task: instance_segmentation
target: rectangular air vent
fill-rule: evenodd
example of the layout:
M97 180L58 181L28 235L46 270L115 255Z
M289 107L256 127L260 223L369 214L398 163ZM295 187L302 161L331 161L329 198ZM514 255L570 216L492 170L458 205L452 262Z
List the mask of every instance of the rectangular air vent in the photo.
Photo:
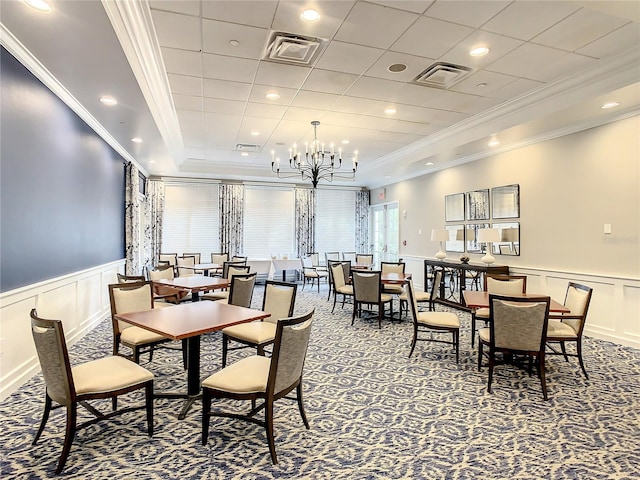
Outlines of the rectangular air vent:
M236 144L235 149L236 151L247 152L257 152L261 149L259 145L249 144Z
M442 62L436 62L429 67L412 80L411 83L426 86L444 89L447 89L460 81L470 73L472 69L468 67Z
M268 40L263 59L271 61L296 65L312 65L326 44L326 40L318 38L304 36L281 32L272 32Z

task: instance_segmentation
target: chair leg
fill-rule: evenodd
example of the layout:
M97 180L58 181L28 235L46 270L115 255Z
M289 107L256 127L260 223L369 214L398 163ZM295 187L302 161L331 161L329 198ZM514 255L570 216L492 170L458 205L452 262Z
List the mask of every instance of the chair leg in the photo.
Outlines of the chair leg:
M476 323L476 319L475 312L472 312L471 317L471 345L473 349L475 341Z
M52 400L45 391L45 405L42 419L40 425L33 441L31 445L36 445L37 442L43 431L48 419L51 410L52 404Z
M203 387L202 392L202 446L207 444L209 430L210 416L211 398L211 394L209 390Z
M331 313L333 313L337 302L337 294L334 294L334 300L333 307Z
M310 428L306 415L303 404L302 382L300 382L296 388L297 390L297 397L298 407L304 424L306 428L307 429L311 429Z
M140 354L139 348L136 346L134 346L133 349L132 359L134 362L135 363L139 364L139 360Z
M561 341L560 344L561 350L565 360L566 361L568 362L569 361L568 356L566 352L566 349L565 342Z
M483 354L483 343L479 340L478 345L479 343L478 352L478 371L481 371L482 358Z
M489 369L488 378L487 391L492 394L491 388L493 373L495 356L495 352L490 347L489 358Z
M228 350L228 337L227 335L223 333L223 339L222 344L223 342L222 349L222 368L226 367Z
M378 303L378 321L379 329L381 329L381 321L385 310L384 303L380 303L379 305Z
M455 345L456 359L456 363L459 363L459 330L454 330L453 333L453 340Z
M70 405L67 408L66 430L63 448L55 473L60 474L64 467L75 435L77 414L77 405L75 402Z
M352 325L353 327L355 319L358 307L358 303L356 301L355 303L355 298L354 301L354 306L352 316L351 326Z
M410 358L415 348L417 342L417 338L418 334L417 328L414 323L414 331L413 338L409 355Z
M273 399L265 399L265 426L272 462L274 465L277 464L277 458L275 448L274 436L273 429Z
M545 358L544 351L540 351L537 357L538 363L538 370L542 389L543 395L544 400L548 400L546 382L545 362Z
M145 394L146 414L148 431L148 435L151 437L153 434L154 428L153 419L154 415L154 411L153 400L154 400L153 393L153 380L146 383L145 390Z
M577 339L576 347L579 364L584 374L586 379L590 379L589 378L584 365L582 355L582 350L581 337ZM562 345L564 345L564 342L562 342Z
M153 345L151 345L149 349L149 362L152 362L153 359L153 355L155 346Z

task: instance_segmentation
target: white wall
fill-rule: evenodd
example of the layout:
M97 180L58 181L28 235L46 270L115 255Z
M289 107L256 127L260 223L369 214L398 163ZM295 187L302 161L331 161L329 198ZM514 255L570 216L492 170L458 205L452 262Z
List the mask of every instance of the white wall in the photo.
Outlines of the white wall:
M30 328L30 310L35 307L41 317L62 320L67 344L72 345L90 331L101 321L110 314L109 298L107 285L117 282L116 274L123 271L125 260L121 260L0 294L0 400L9 395L40 370Z

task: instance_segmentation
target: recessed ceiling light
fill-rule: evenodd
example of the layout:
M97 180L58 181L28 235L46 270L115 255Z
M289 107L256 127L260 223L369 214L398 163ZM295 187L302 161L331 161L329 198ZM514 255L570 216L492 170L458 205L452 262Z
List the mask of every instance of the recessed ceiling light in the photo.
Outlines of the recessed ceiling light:
M340 142L343 144L348 144L351 142L347 139L345 139Z
M479 46L472 48L469 52L471 56L479 57L487 55L489 52L489 48L485 46Z
M399 73L405 71L408 67L404 64L398 63L396 64L392 64L386 69L390 72L395 73Z
M435 164L432 162L429 162L425 163L425 166L432 166Z
M241 156L245 157L249 156L249 153L247 152L241 152Z
M318 11L311 9L307 9L301 14L301 18L306 21L309 22L313 22L317 21L320 17L320 15Z
M259 136L260 134L260 132L258 131L251 131L251 133L249 133L253 136Z
M110 96L102 96L104 97L100 97L100 102L101 102L106 105L111 106L115 105L118 103L116 99Z
M131 138L131 141L135 143L142 143L143 140L139 137L133 137L135 138Z
M280 98L279 94L278 94L274 92L270 92L266 94L266 98L270 100L276 100Z
M239 41L234 39L235 40L230 40L229 43L231 46L239 46L240 42Z
M394 107L388 107L384 110L385 112L385 113L389 115L393 115L393 114L397 113L397 109Z
M149 164L154 164L157 162L154 160L149 160Z
M23 3L27 4L29 6L42 12L46 12L47 13L52 11L51 7L46 1L42 0L23 0Z
M601 108L603 109L607 109L614 108L620 105L620 104L621 103L613 101L615 102L608 102L602 105Z
M485 88L487 85L488 84L483 82L476 85L478 86L476 87L481 88Z
M488 143L488 146L491 147L495 147L499 145L500 143L500 142L496 137L492 137Z

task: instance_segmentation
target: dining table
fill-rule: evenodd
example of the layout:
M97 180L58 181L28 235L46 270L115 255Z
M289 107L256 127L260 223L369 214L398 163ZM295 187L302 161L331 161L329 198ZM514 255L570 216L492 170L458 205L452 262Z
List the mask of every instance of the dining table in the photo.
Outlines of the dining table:
M161 308L144 311L115 314L116 319L175 340L182 340L187 345L187 393L177 392L154 393L154 397L161 398L181 398L186 399L178 416L179 419L184 419L193 402L201 398L200 371L200 353L201 335L220 330L230 326L262 319L269 317L269 313L259 310L247 308L215 301L205 301L196 303L190 302L184 303L167 308Z
M466 307L475 310L482 308L489 308L489 297L490 293L486 291L478 291L466 290L463 292L463 296ZM569 313L570 309L551 298L549 312L558 313ZM543 294L537 294L528 293L524 294L514 294L509 296L528 298L547 296Z
M219 277L212 277L205 275L196 274L182 277L176 277L172 279L161 279L152 281L155 284L166 285L185 290L190 290L192 295L192 301L195 302L199 301L200 297L199 296L200 292L206 292L212 290L229 288L231 280Z
M205 276L210 275L211 270L217 271L221 271L222 265L215 263L199 263L189 267L182 267L185 268L189 268L195 271L202 271Z
M381 284L398 285L402 285L408 281L411 277L411 273L399 273L392 272L388 273L381 273Z

